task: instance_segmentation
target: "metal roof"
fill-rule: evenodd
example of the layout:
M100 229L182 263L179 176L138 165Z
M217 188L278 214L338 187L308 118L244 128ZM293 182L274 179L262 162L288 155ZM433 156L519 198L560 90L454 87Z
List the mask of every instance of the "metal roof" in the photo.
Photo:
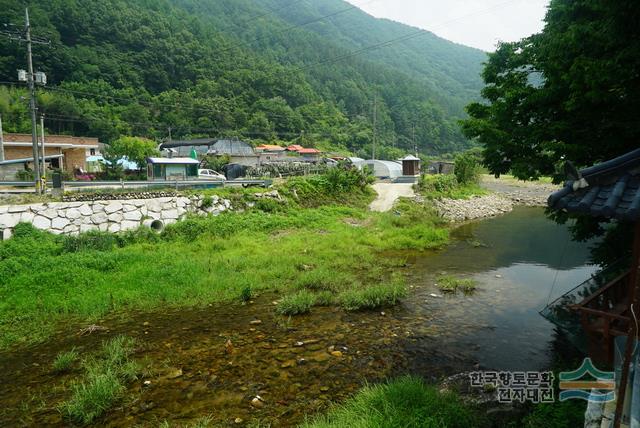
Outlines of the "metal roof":
M147 158L147 162L153 164L195 164L199 165L201 162L192 158Z
M212 146L212 150L214 150L217 154L240 155L250 156L255 154L252 146L245 142L238 140L219 140Z
M400 160L403 161L419 161L422 160L412 155L409 155L404 158Z
M161 144L160 149L176 148L180 147L189 146L211 146L216 143L216 139L208 138L201 138L203 139L183 140L172 140Z
M636 221L640 220L640 149L637 149L622 156L580 171L580 177L575 180L568 181L564 188L552 194L548 200L549 208L556 210L564 210L571 213L581 213L597 217Z

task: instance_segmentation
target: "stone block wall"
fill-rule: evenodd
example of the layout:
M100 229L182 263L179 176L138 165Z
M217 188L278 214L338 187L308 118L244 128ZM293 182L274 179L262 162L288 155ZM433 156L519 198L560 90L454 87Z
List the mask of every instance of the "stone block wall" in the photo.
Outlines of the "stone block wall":
M41 230L46 230L56 234L76 234L93 230L106 231L114 233L138 228L147 220L159 220L164 225L172 224L189 214L201 215L216 214L232 209L230 201L216 196L212 196L212 203L203 205L203 196L175 196L161 198L78 202L56 202L25 205L18 205L0 206L0 238L7 239L11 236L13 228L19 223L26 222Z

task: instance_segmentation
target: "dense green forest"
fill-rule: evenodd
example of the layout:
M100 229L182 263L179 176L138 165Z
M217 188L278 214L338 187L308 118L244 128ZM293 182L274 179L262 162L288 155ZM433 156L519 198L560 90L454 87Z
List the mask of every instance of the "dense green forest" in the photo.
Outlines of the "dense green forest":
M393 157L412 149L415 141L420 151L429 154L462 150L470 145L456 124L464 115L464 105L478 96L481 85L480 73L485 53L443 40L430 33L390 21L375 19L342 0L303 1L299 0L44 0L32 1L0 0L0 22L23 26L24 6L29 5L34 34L50 39L52 44L34 46L35 69L47 72L50 85L39 90L38 101L50 132L97 136L107 143L122 135L135 135L161 140L171 131L174 138L202 136L243 138L255 141L299 141L306 145L365 154L370 153L373 136L373 110L377 111L377 132L382 156ZM0 107L7 131L29 131L30 125L24 87L16 82L16 69L25 68L25 45L0 37ZM396 41L383 47L379 45L389 40Z

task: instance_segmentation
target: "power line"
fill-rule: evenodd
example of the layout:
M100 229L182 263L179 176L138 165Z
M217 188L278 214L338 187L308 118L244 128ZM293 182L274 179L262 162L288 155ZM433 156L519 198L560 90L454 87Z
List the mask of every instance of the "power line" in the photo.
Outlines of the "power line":
M303 71L317 66L333 64L359 55L365 52L382 48L401 42L429 34L433 34L433 32L422 29L391 39L381 42L350 52L350 53L303 66L296 67L289 72ZM503 6L518 0L508 0L504 2L483 10L474 12L445 22L432 28L439 28L454 22L474 16L490 12Z
M255 38L249 41L242 41L233 44L223 49L220 53L225 53L234 48L244 45L250 45L263 39L271 38L275 35L279 35L287 33L295 29L299 28L319 22L328 18L334 17L345 13L350 11L380 0L370 0L358 6L354 5L347 8L337 11L331 13L323 16L318 17L306 22L290 26L280 31L268 35Z
M240 21L236 26L240 26L250 22L256 21L260 19L278 12L291 7L306 0L295 0L280 7L273 10L269 10L266 12L244 20Z

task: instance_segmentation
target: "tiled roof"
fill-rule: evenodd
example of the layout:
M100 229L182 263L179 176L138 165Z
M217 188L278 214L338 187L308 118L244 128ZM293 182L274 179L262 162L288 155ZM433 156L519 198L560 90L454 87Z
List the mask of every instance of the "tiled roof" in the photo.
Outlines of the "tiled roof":
M303 154L317 154L321 153L320 150L312 148L303 148L299 150L298 149L298 153Z
M548 202L549 207L555 210L562 210L572 213L582 213L597 217L636 221L640 220L640 148L627 154L595 166L580 171L581 178L567 182L564 188L550 196Z

